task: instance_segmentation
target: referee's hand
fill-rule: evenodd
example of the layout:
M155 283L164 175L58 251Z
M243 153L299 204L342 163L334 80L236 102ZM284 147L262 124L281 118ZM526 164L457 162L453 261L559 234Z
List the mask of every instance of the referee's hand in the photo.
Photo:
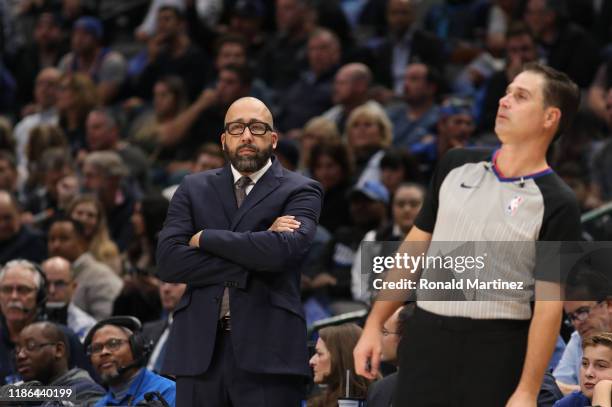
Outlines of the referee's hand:
M382 347L382 332L371 324L369 327L367 324L353 352L356 373L370 380L378 378Z

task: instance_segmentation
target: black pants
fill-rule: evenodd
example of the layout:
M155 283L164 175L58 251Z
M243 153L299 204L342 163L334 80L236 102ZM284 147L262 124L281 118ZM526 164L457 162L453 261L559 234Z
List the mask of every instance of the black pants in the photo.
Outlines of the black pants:
M258 374L244 371L237 366L231 343L231 333L220 329L216 339L214 355L209 368L206 373L198 376L177 377L176 384L177 388L176 407L299 407L304 396L304 378L300 376L284 375Z
M503 407L518 385L526 353L529 321L507 320L478 320L463 318L438 316L416 307L414 315L407 322L399 347L399 376L392 406L406 407Z

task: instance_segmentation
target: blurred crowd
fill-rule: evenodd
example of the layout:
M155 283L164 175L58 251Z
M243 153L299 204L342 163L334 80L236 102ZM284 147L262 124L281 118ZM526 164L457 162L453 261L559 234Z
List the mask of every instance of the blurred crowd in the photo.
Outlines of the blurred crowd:
M0 0L0 265L0 308L2 312L0 384L20 380L13 354L23 328L44 318L65 325L82 342L95 322L116 315L132 315L144 324L143 330L157 345L147 362L150 369L158 372L174 308L186 286L163 283L156 277L155 247L172 195L186 174L222 167L226 158L219 145L227 107L240 96L255 96L271 107L280 140L275 153L285 168L307 174L322 184L325 194L318 232L302 266L303 301L308 324L335 315L368 308L371 300L359 266L361 241L401 241L412 227L438 159L452 147L497 147L494 131L498 102L524 63L540 61L568 74L582 88L581 108L573 126L549 151L549 163L575 192L583 213L602 208L612 197L612 1L598 0L161 0L124 2L115 0ZM338 332L321 330L313 362L315 378L329 354L348 363L345 337L358 338L357 326ZM604 210L584 225L585 240L611 240L612 222ZM312 405L332 405L346 383L337 376L349 366L335 367L332 385L311 400ZM364 397L368 385L354 377L353 388ZM42 264L35 273L28 263L9 263L16 258ZM46 335L59 336L50 327L38 326ZM47 276L43 294L39 273Z

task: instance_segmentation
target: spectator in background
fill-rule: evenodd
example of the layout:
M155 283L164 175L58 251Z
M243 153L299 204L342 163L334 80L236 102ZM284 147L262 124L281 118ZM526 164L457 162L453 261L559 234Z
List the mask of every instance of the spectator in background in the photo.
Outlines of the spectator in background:
M341 59L341 47L339 39L332 31L322 28L318 28L309 35L307 47L308 70L302 74L297 83L292 84L287 91L279 95L279 112L278 129L287 132L300 128L310 119L324 112L332 106L332 93L333 79Z
M439 72L431 66L420 63L413 63L407 66L404 75L404 82L403 103L388 108L387 112L393 125L393 144L399 147L410 148L415 144L421 141L423 137L431 131L438 119L439 108L436 102L437 95L440 93L441 79Z
M299 80L300 72L306 64L306 45L309 35L314 28L313 10L308 0L275 0L275 19L277 31L269 40L263 50L258 64L259 70L257 76L262 78L275 92L283 92Z
M147 369L159 373L161 369L165 354L166 344L173 320L173 312L181 299L186 288L186 284L180 283L170 283L162 282L159 287L159 294L161 301L164 314L161 319L143 324L143 336L154 345L147 364Z
M60 73L56 68L49 67L41 70L36 76L34 90L34 99L37 107L35 111L25 117L15 125L14 136L17 143L17 156L21 172L24 176L27 172L28 160L27 161L26 149L32 129L39 125L44 124L56 125L58 121L58 116L55 107L57 96Z
M0 271L0 384L13 383L20 379L16 368L13 350L19 339L20 334L25 327L36 321L45 319L45 283L44 276L33 262L21 259L8 261ZM62 330L67 337L70 346L69 363L70 368L77 366L89 370L91 366L86 359L83 349L78 338L69 328L62 326Z
M310 365L314 371L314 384L327 385L321 393L310 398L307 402L307 407L332 407L338 405L338 398L344 397L347 386L350 390L349 397L365 399L367 394L368 381L355 373L352 355L352 351L358 340L361 333L361 328L355 324L341 324L343 325L324 327L319 332L319 337L316 344L316 353L310 360ZM347 370L350 371L350 383L346 383Z
M323 204L319 220L319 224L327 229L330 233L334 233L340 226L347 226L351 224L350 216L346 209L348 206L348 201L347 194L351 185L350 181L352 173L353 165L347 145L337 140L313 145L310 155L309 164L309 172L312 178L321 183L324 193Z
M372 79L372 75L369 68L365 65L360 63L350 63L341 67L335 75L333 87L332 100L335 105L331 108L322 114L322 116L334 122L337 126L339 131L343 133L345 129L345 123L352 110L363 104L372 104L382 108L377 102L369 100L369 89Z
M505 45L506 55L506 60L504 68L494 73L488 81L485 88L484 95L480 108L480 126L481 131L493 132L497 112L499 99L504 96L508 85L520 71L523 65L530 62L535 62L539 56L535 37L527 26L519 22L511 25L506 34L506 41Z
M230 12L228 32L242 36L247 42L247 52L250 60L257 61L261 52L265 45L267 40L266 35L262 29L262 24L266 13L264 2L260 0L237 0Z
M612 86L606 91L605 107L606 105L606 121L608 126L607 139L601 147L599 151L594 155L591 167L596 196L604 201L612 200L612 141L610 141L610 137L612 134Z
M13 259L17 258L21 258L36 262L40 262L45 258L47 253L44 240L44 236L39 232L27 226L22 224L19 206L14 196L9 192L5 190L0 190L0 264L4 264Z
M407 322L409 315L407 315L412 305L398 308L387 320L383 326L383 337L381 345L381 361L391 364L398 368L397 349ZM397 372L394 372L377 381L373 382L368 389L368 394L367 405L370 407L391 407L392 399L397 381Z
M439 160L451 149L465 147L470 144L470 140L474 133L475 127L472 111L472 107L470 103L462 100L449 99L444 103L440 109L438 121L436 125L436 134L421 142L413 145L411 151L418 159L420 164L420 171L424 175L424 179L430 179Z
M393 137L393 127L389 119L384 110L368 105L363 105L353 111L347 121L345 136L347 142L350 147L355 166L354 180L356 178L358 184L370 180L380 181L380 162L384 154L384 149L391 145Z
M64 258L56 256L44 261L41 266L47 280L47 301L46 305L47 309L48 319L56 323L68 326L79 338L82 342L88 332L95 324L96 320L72 302L72 298L77 285L73 273L70 262Z
M570 21L567 8L566 2L562 0L528 0L526 6L523 18L525 22L537 39L546 64L565 73L582 88L588 87L593 79L595 72L600 61L597 46L592 36L583 29Z
M168 5L160 6L157 12L157 25L155 35L149 39L147 47L147 64L144 69L136 79L136 94L145 99L150 99L154 84L164 76L173 75L179 76L184 80L190 100L195 100L198 94L207 82L206 74L209 70L209 62L203 51L193 43L187 34L184 13L177 7Z
M71 218L83 225L84 233L89 245L88 250L96 260L105 264L118 274L122 273L122 265L119 250L116 244L110 239L106 216L103 207L98 199L93 195L84 194L73 198L70 202L66 209L66 214Z
M91 153L85 158L83 166L83 187L87 192L94 193L103 205L107 217L110 236L121 252L125 251L132 238L132 227L129 220L133 212L134 205L138 198L138 193L123 181L129 173L121 158L115 151L100 151Z
M92 363L103 383L108 389L107 394L94 405L98 407L116 405L137 404L143 401L146 393L153 392L158 392L170 406L175 407L176 388L175 383L148 370L144 366L150 348L142 339L134 337L142 335L142 325L136 318L127 316L109 318L100 322L94 326L86 338L84 343Z
M595 76L588 90L586 101L590 109L600 118L608 121L609 111L610 111L607 106L609 105L608 97L610 97L609 91L612 86L612 57L608 57L608 60L600 65L597 70ZM612 6L610 6L611 18L612 16Z
M64 35L58 15L46 11L39 14L33 32L33 42L27 43L19 49L10 67L14 73L17 84L17 106L21 108L21 115L25 116L49 109L45 106L40 106L41 102L36 99L36 92L37 79L46 68L56 67L62 56L68 51L64 39ZM35 99L32 105L32 98L34 93Z
M87 137L87 146L89 152L98 151L114 151L118 153L129 170L130 176L137 183L140 191L147 191L150 189L149 168L149 164L144 154L140 149L120 140L120 127L117 119L110 109L102 108L94 108L88 115L86 123Z
M386 150L380 162L381 183L387 188L392 197L394 195L401 184L406 182L415 183L421 182L423 178L419 172L418 163L417 159L411 154L404 149L396 148L390 148Z
M18 198L18 174L17 163L14 155L10 152L6 150L0 150L0 190L6 191Z
M126 76L126 62L121 54L102 46L104 31L102 23L97 17L85 16L77 19L72 27L71 52L63 57L58 66L63 73L70 74L80 73L88 76L96 85L100 102L104 104L111 104L115 99Z
M373 274L362 268L363 252L369 256L390 255L399 247L399 243L404 239L411 229L424 201L425 190L421 185L413 183L401 183L393 196L391 210L391 222L385 222L378 228L368 231L363 237L362 241L357 250L352 263L351 274L351 288L353 300L371 304L374 295L371 278ZM365 242L383 242L381 245L368 244ZM398 242L398 245L384 242Z
M415 0L390 0L387 4L386 16L389 33L389 37L373 50L371 67L373 67L375 82L379 83L392 90L395 95L402 96L405 91L404 83L405 72L409 63L420 62L442 69L444 61L444 46L438 38L429 32L414 27Z
M88 250L89 244L84 232L84 228L80 223L69 218L58 218L53 221L50 228L48 238L48 247L49 255L63 257L71 263L77 285L73 298L74 304L97 319L105 318L111 315L113 302L121 290L123 284L120 278L107 266L95 260Z
M340 134L337 127L332 121L321 116L318 116L306 122L298 139L300 144L301 161L300 168L302 172L309 172L310 170L311 152L315 145L326 143L331 143L340 141Z
M96 87L89 77L80 73L73 74L64 74L60 80L59 85L56 106L59 116L59 125L66 135L70 145L71 149L74 154L86 146L86 119L88 114L98 103L99 99Z
M15 354L17 369L24 382L37 381L44 386L60 386L64 388L71 388L74 393L73 401L81 405L90 406L104 395L104 389L94 381L87 371L77 367L69 368L70 345L62 329L52 322L35 322L25 327L21 332L15 348ZM47 401L40 406L45 407L51 407L56 404L51 401Z
M154 85L153 94L153 111L147 110L136 117L129 131L128 140L135 145L141 148L149 157L154 159L158 153L158 145L166 136L163 132L163 127L171 122L188 107L188 100L184 82L180 77L174 76L168 76L158 80Z

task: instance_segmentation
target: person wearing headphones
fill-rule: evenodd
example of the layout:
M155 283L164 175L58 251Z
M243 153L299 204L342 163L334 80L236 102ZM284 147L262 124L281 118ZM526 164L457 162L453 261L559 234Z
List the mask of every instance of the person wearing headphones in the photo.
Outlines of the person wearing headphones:
M46 277L38 265L30 261L22 259L15 259L5 264L0 270L0 385L15 382L21 380L16 368L14 350L20 334L23 329L34 322L46 320L45 306L47 297L46 286ZM66 336L69 344L69 368L77 366L93 373L91 365L85 356L84 349L75 333L65 326L59 325Z
M158 399L161 405L175 406L176 387L174 382L147 370L144 366L151 346L143 339L141 322L136 318L129 316L116 316L100 321L90 330L84 342L92 363L103 383L108 389L106 395L96 403L95 407L112 406L132 406Z

